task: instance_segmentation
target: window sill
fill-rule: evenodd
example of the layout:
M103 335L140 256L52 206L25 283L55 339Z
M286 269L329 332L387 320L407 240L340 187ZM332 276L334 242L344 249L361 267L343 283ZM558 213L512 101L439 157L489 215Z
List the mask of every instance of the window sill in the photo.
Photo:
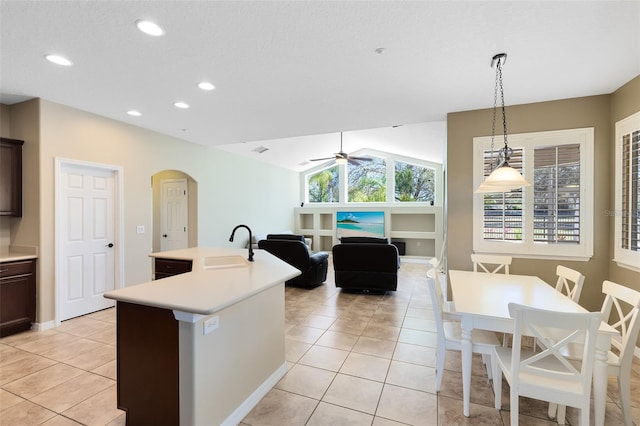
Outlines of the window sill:
M630 270L636 272L640 272L640 267L626 263L622 261L615 259L613 259L619 267Z

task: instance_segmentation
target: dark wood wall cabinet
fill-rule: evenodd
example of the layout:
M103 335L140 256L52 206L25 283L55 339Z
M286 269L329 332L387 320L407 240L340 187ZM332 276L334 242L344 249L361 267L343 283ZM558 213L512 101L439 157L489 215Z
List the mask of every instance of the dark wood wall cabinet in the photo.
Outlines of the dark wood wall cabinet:
M192 261L190 260L169 259L163 258L155 258L154 276L156 280L192 271Z
M22 147L24 141L5 138L0 138L0 216L9 216L22 217Z
M36 304L36 292L35 259L29 259L27 260L0 262L0 337L6 336L30 329L33 322L35 322Z

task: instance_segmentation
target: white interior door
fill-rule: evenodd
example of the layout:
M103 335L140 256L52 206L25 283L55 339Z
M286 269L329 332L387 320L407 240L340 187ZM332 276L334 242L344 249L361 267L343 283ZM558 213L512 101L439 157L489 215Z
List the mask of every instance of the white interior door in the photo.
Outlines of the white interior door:
M188 235L187 231L188 221L188 202L187 179L166 179L160 181L161 189L161 251L180 249L188 247Z
M58 189L60 193L58 209L60 214L58 244L60 252L57 257L59 270L57 287L59 292L59 317L60 321L110 307L114 305L114 301L103 297L103 292L115 289L115 202L115 172L86 165L72 164L63 164L59 176Z

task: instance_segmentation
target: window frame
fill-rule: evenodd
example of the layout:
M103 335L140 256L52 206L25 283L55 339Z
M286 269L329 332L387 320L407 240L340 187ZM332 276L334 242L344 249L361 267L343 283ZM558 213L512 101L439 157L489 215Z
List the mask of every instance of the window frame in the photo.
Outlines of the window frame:
M370 149L361 149L350 154L354 156L364 156L368 155L385 159L387 173L386 196L387 202L348 202L348 192L347 165L339 165L339 202L309 202L309 176L333 166L333 161L328 161L317 166L300 172L300 196L305 206L324 207L346 206L353 207L409 207L434 206L441 206L444 199L444 185L443 164L434 162ZM401 162L434 169L434 203L421 201L407 202L395 201L395 162Z
M622 154L623 136L640 129L640 111L635 113L617 122L615 126L615 205L615 211L606 213L614 216L614 256L613 260L621 267L635 271L640 272L640 255L640 251L636 252L622 247L622 216L626 213L622 211L622 171Z
M509 147L523 149L523 170L525 179L533 185L522 189L523 216L523 241L494 241L484 239L483 213L484 203L484 194L473 193L473 250L477 253L509 254L515 257L528 258L588 261L593 255L594 215L594 127L586 128L514 134L509 135ZM534 149L543 147L576 144L580 145L580 244L534 242L534 211ZM484 178L484 160L483 151L491 149L491 136L473 138L473 190L478 187ZM494 143L501 144L502 140L496 139Z

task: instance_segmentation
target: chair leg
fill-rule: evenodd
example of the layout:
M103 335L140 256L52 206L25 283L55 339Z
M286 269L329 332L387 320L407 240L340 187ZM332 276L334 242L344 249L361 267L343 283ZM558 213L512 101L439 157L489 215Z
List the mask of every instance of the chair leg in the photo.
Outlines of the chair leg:
M519 420L519 395L512 388L510 391L510 420L511 426L518 426Z
M440 391L443 374L444 365L446 352L446 349L438 347L436 350L436 392Z
M494 356L492 359L493 384L495 398L494 400L495 407L498 411L501 409L502 395L502 372L497 363Z
M482 354L483 362L487 370L487 374L489 381L493 380L492 365L492 357L488 354Z
M558 405L557 409L557 413L556 420L559 425L565 425L566 415L566 406L564 405Z
M585 407L584 405L580 410L580 421L579 425L582 426L589 426L590 406L588 403Z
M631 410L630 387L630 374L618 374L618 385L619 397L621 402L625 425L630 426L633 424L632 414Z
M548 406L548 416L551 420L552 419L556 417L557 408L557 404L556 403L552 403L550 402Z

